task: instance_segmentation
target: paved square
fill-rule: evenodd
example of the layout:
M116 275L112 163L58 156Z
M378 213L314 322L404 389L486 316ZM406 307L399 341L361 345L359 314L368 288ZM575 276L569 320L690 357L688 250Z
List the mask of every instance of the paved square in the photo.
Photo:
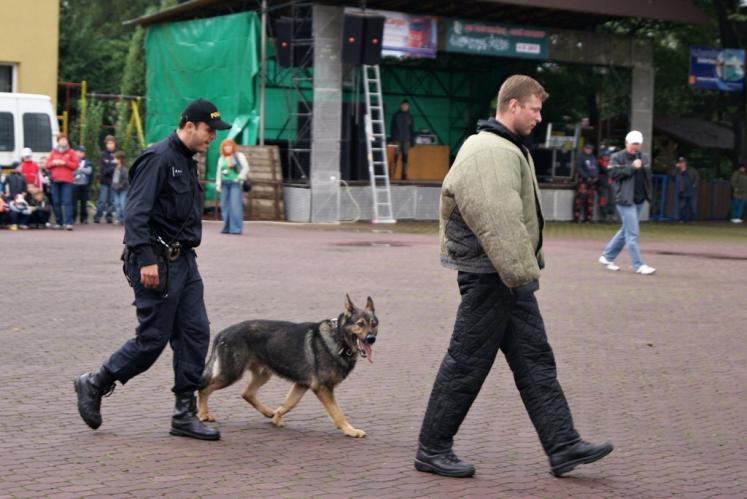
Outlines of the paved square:
M659 270L654 276L633 275L624 252L619 260L624 271L611 273L596 263L604 240L548 238L546 245L547 264L538 296L559 367L559 376L581 435L590 440L612 439L617 449L601 462L575 469L566 479L553 478L504 360L500 356L456 439L455 450L479 470L473 479L448 479L416 472L412 466L418 430L436 370L447 345L458 300L454 273L439 266L437 236L372 232L367 225L357 232L273 224L249 224L243 236L223 236L217 223L206 223L198 260L206 287L206 300L213 333L248 317L305 321L329 318L341 312L346 291L357 304L373 296L381 323L372 365L363 360L337 391L338 402L353 425L368 432L365 440L350 439L335 429L311 393L285 419L286 427L278 430L240 399L241 384L215 393L210 399L223 439L215 444L167 435L173 405L171 355L168 349L154 367L104 399L102 428L91 432L77 416L72 378L97 366L134 332L135 319L131 293L120 271L121 228L106 225L78 228L73 232L43 231L1 232L0 382L0 497L471 497L747 497L747 433L744 422L747 411L747 239L735 242L641 241L644 259ZM290 384L275 378L259 393L269 406L280 404Z

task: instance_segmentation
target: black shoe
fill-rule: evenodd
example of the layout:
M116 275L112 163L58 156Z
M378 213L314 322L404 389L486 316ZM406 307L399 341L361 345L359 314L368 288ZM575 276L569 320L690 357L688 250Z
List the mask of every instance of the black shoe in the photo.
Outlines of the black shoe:
M450 450L446 452L431 454L419 449L416 455L414 463L416 470L424 472L429 472L448 477L472 477L475 473L475 467L471 464L465 462L460 459Z
M98 372L94 373L87 373L77 377L74 381L74 385L77 396L79 414L86 424L92 429L96 429L101 425L102 421L100 410L102 397L111 395L115 387L115 380L107 370L102 366Z
M561 451L555 453L550 456L551 471L554 476L559 477L571 471L578 465L592 463L602 458L611 452L614 448L611 442L608 441L600 444L593 444L582 440L577 443Z
M100 222L100 220L99 219L95 219L94 217L93 223L95 224L99 224Z
M171 435L189 437L204 440L220 440L220 433L218 430L205 425L200 421L196 415L196 401L193 392L176 394L176 400L175 411L172 420L170 432Z

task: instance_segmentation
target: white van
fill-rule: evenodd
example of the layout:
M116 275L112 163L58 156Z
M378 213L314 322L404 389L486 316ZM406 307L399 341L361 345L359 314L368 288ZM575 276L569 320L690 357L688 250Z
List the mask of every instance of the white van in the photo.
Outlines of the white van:
M0 92L0 165L4 175L13 164L20 161L21 150L25 147L29 147L33 152L33 159L38 162L51 151L59 133L58 121L54 112L51 97L43 95Z

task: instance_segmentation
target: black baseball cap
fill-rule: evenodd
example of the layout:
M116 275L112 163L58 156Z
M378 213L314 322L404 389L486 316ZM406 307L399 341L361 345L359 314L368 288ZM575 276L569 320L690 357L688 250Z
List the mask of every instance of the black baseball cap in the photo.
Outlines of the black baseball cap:
M195 123L203 122L215 129L220 130L230 129L231 125L220 119L221 116L215 105L209 101L200 98L189 103L186 108L182 111L181 116L183 120Z

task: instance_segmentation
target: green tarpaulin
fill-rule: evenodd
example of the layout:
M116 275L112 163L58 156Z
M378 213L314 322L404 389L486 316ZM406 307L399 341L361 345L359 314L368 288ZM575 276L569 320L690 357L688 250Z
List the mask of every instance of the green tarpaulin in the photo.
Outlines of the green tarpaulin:
M236 14L181 22L160 24L149 28L145 41L147 114L146 119L146 139L148 143L156 142L164 138L176 128L181 110L192 100L200 97L210 100L218 107L223 119L233 125L232 130L220 132L208 151L206 169L206 179L214 180L219 141L227 137L237 137L237 142L247 145L256 144L258 124L258 83L260 30L258 16L253 12L244 12ZM213 192L209 186L207 196L212 199Z

